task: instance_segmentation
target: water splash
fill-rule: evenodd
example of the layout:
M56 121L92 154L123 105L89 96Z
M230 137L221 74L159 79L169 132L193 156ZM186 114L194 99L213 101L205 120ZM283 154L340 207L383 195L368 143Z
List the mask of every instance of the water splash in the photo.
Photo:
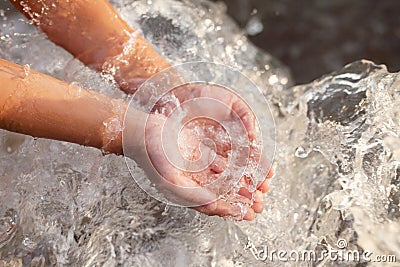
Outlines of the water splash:
M18 219L18 215L16 211L12 209L10 209L5 212L3 216L0 217L0 248L6 244L6 242L12 238L15 232Z
M134 184L122 158L111 155L103 157L100 151L71 144L47 140L38 140L2 131L0 137L0 212L7 226L18 216L16 227L6 227L11 235L0 239L0 263L62 265L88 266L92 265L171 266L195 264L209 266L265 266L265 262L256 259L253 252L263 246L273 249L321 249L335 245L339 238L347 240L350 249L370 250L377 254L397 254L399 250L399 182L400 178L399 149L399 97L400 85L398 74L388 73L385 68L366 61L357 62L307 85L290 88L290 78L287 71L276 60L249 44L234 24L223 13L223 8L205 1L113 1L129 24L141 27L146 38L155 43L161 53L177 63L190 60L213 60L239 68L260 86L273 105L278 131L278 150L275 163L276 175L266 199L266 211L253 222L237 223L199 214L191 210L173 207L168 208L148 196ZM32 27L19 21L20 15L6 13L6 18L1 32L0 55L4 58L22 64L30 64L31 68L79 85L96 89L115 97L123 97L108 77L104 77L86 68ZM162 24L166 30L158 31L153 26Z

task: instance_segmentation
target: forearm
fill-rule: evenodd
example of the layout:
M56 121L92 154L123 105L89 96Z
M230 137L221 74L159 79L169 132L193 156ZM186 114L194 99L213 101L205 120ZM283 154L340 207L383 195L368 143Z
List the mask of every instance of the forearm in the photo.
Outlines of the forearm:
M95 147L109 153L122 154L122 130L124 118L128 107L126 101L113 99L91 90L85 90L76 86L72 86L51 77L0 59L0 79L1 83L0 104L0 128L33 136L71 142L87 146ZM130 117L145 117L140 111L129 109ZM137 123L139 119L134 122L130 119L130 123ZM141 137L134 137L138 142Z
M151 44L147 43L143 38L127 25L107 1L103 0L90 1L86 0L65 1L61 0L10 0L27 18L31 20L47 34L50 40L61 46L85 64L94 69L104 71L109 71L114 75L115 79L123 90L129 93L135 91L141 82L163 69L169 67L169 63L155 51ZM129 43L131 49L123 49Z

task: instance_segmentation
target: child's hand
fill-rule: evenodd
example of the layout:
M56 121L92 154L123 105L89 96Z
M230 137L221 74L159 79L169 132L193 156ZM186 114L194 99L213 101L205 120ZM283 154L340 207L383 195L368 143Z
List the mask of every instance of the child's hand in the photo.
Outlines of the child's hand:
M242 123L243 131L238 136L247 137L249 158L255 162L262 161L262 168L269 168L256 146L252 146L258 137L254 114L244 101L230 91L214 86L198 86L191 88L184 86L176 91L182 106L176 109L170 108L168 118L163 115L151 115L147 121L145 136L146 150L151 162L144 168L149 175L158 175L167 182L163 186L168 187L168 191L172 191L179 197L188 201L190 206L202 205L193 208L208 215L239 217L248 220L254 219L255 213L261 213L264 207L263 200L264 195L268 190L268 183L266 179L272 177L272 171L265 170L266 175L265 180L259 183L256 190L252 193L249 192L249 186L253 181L251 175L242 173L241 177L231 177L230 181L224 180L226 184L220 184L220 188L208 187L211 183L224 178L224 172L228 167L232 150L235 150L231 134L225 128L233 123ZM220 192L225 190L230 185L232 190L234 185L239 188L236 195L231 192L224 192L231 196L234 195L234 201L228 197L221 196ZM248 207L246 214L241 214L240 206ZM181 187L192 187L193 191L185 189L180 191Z

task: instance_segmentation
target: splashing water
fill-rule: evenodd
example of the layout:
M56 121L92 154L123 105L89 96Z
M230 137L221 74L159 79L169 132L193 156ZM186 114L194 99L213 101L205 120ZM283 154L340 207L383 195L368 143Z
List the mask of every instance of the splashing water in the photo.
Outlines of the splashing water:
M209 217L184 208L168 207L152 199L133 182L122 157L111 155L103 156L100 151L72 144L48 140L39 140L4 131L0 133L0 264L21 265L124 266L261 266L280 264L256 259L257 249L266 246L270 249L308 249L317 251L330 246L335 247L339 238L348 241L347 249L370 250L377 254L393 254L400 258L399 225L400 135L399 106L400 79L397 74L388 73L384 66L378 66L366 61L357 62L307 85L289 88L290 80L287 70L271 57L252 46L224 13L223 6L201 1L148 1L113 1L124 19L134 27L142 29L144 36L174 63L200 59L219 62L238 68L260 86L273 107L277 131L277 150L274 164L276 173L265 201L266 211L253 222L238 223L215 217ZM19 64L30 64L31 68L87 88L94 88L114 97L124 98L113 83L104 77L85 67L62 49L54 45L32 26L19 20L21 16L5 9L0 15L6 18L1 29L0 56Z

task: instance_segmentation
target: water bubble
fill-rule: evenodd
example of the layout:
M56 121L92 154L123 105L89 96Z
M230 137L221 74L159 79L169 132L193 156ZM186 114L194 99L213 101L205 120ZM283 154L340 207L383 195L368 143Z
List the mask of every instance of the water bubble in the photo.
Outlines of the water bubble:
M306 158L309 154L309 152L302 146L300 146L296 148L295 152L295 156L299 158Z
M258 34L262 32L264 28L263 24L261 20L258 16L252 16L247 23L246 27L245 28L247 34L251 36L257 35Z
M29 64L25 64L23 68L24 68L24 71L25 77L26 79L29 75L31 68Z

